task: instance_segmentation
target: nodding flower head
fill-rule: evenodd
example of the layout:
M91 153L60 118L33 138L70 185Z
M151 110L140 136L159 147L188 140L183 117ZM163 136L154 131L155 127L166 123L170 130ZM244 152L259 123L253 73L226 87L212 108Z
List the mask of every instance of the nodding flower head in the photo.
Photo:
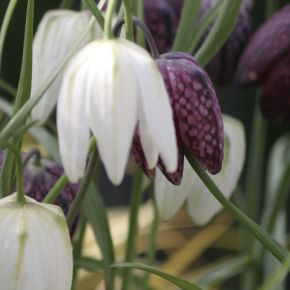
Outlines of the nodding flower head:
M162 157L159 161L159 167L171 182L175 184L179 184L182 178L183 166L183 148L185 147L193 153L208 171L214 174L218 173L221 168L223 157L224 133L221 113L216 94L212 84L206 72L190 55L185 53L176 52L162 55L156 61L165 83L174 115L179 156L177 170L173 173L168 173L162 163ZM135 148L134 153L135 157L149 177L153 176L155 172L149 171L146 167L146 162L144 167L144 159L139 150Z
M278 118L286 121L290 121L290 104L289 100L290 82L290 10L290 3L283 8L277 12L264 23L256 32L252 37L243 54L237 70L236 79L236 83L241 86L256 84L262 86L262 91L260 101L262 112L266 118Z
M177 166L177 150L172 111L164 83L157 66L146 50L131 42L121 39L94 41L81 50L68 66L64 74L57 109L57 122L61 155L66 173L71 181L75 182L83 176L87 158L90 130L96 138L99 153L109 177L113 183L118 184L122 181L136 126L139 125L141 145L149 168L154 168L160 154L169 172L175 171Z

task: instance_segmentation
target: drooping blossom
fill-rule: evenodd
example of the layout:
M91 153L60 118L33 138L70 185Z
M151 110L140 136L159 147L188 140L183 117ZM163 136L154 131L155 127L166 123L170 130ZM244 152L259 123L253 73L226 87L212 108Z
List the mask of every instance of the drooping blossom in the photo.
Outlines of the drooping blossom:
M155 182L155 193L158 210L162 219L167 220L173 217L186 200L188 211L194 223L201 225L205 224L217 213L223 208L212 195L193 170L186 159L184 162L184 174L180 185L173 185L165 179L160 171L157 172ZM225 149L224 154L225 156L221 171L215 175L208 174L222 191L225 196L229 199L236 186L238 181L243 167L245 156L245 138L243 126L240 121L231 117L223 115L225 130Z
M0 260L0 289L13 290L47 289L64 290L70 290L72 281L73 263L72 248L68 230L63 212L58 206L40 203L37 202L31 198L25 197L26 202L23 204L19 204L15 193L0 200L0 241L1 245Z
M189 149L199 160L206 169L213 174L219 173L222 165L224 137L222 117L216 94L212 84L206 72L190 55L185 53L176 52L162 55L156 61L166 85L174 115L178 148L178 166L176 171L172 173L167 172L163 165L161 157L159 162L159 166L163 172L172 183L179 184L182 178L183 166L183 147ZM138 144L138 134L134 142L133 153L137 162L141 165L148 177L154 177L154 171L149 170Z
M81 50L68 66L64 74L57 107L57 123L61 156L66 173L71 181L75 182L83 176L87 158L90 130L96 138L99 153L109 177L113 183L118 184L122 181L135 129L138 122L142 148L149 168L154 168L160 155L168 172L175 172L177 165L177 150L172 111L166 89L160 73L154 61L145 50L133 43L126 40L116 39L110 40L94 41Z
M46 13L42 19L37 29L33 43L33 57L32 80L32 96L37 92L53 71L61 62L78 40L81 34L88 24L91 13L88 11L76 12L68 10L53 10ZM51 113L56 104L62 78L62 72L48 89L39 102L32 111L31 116L32 119L41 123L45 122ZM96 21L80 44L80 48L91 41L102 36L102 31Z
M253 85L255 84L261 86L261 91L260 103L263 115L270 119L274 118L289 122L290 120L290 65L290 5L288 4L273 15L257 30L250 40L243 54L237 70L236 79L236 83L241 86Z

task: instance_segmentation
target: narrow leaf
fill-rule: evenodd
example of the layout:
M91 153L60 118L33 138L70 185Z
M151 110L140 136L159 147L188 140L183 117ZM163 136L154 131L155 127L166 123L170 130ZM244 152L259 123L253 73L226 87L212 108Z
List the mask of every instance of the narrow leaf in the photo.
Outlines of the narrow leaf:
M118 263L120 264L115 264L111 266L113 267L126 268L137 269L145 271L156 275L163 278L168 281L177 286L182 288L184 290L202 290L201 288L194 284L187 281L174 276L163 272L154 267L141 264L137 263Z

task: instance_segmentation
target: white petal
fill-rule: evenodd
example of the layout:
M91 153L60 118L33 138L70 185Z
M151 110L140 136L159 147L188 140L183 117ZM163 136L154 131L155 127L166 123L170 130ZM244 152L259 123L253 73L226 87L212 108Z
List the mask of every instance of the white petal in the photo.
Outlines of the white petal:
M117 41L105 41L92 43L85 48L83 52L90 54L90 57L84 65L83 69L88 72L88 92L90 101L89 106L89 121L90 127L96 137L100 155L110 179L115 184L119 184L122 180L127 162L132 143L133 135L137 122L137 98L136 96L137 90L135 77L127 50L120 47Z
M140 101L145 119L140 119L140 125L144 121L146 125L140 127L147 128L155 147L159 152L166 167L169 172L174 172L177 167L177 148L175 130L172 112L168 95L161 75L155 63L145 50L130 42L123 40L124 45L129 46L132 52L132 63L134 66L136 75L138 80Z
M229 198L237 185L243 166L245 157L245 138L243 126L239 121L223 114L225 134L225 140L224 159L221 172L215 175L209 175L227 198ZM214 198L199 178L192 170L186 160L185 170L191 170L193 175L191 182L191 189L192 191L188 199L188 210L194 222L199 225L205 224L218 212L223 208L218 201Z
M146 125L146 123L144 119L144 115L142 110L138 110L140 111L139 116L139 121L140 119L139 125L139 129L140 139L145 158L146 158L147 164L149 169L153 169L156 165L158 160L158 151L154 145L154 143L152 139L149 131Z
M42 86L44 82L55 68L62 60L66 55L74 43L78 40L81 33L89 20L90 14L86 12L75 12L67 10L58 10L54 11L51 11L46 14L40 23L34 38L33 47L33 62L32 85L32 95ZM32 119L44 123L54 108L60 87L62 78L62 73L48 89L40 101L32 111ZM101 36L101 31L98 25L94 25L80 46L81 48L83 46L93 38Z
M11 197L2 199L0 207L0 241L1 245L0 260L0 289L11 290L29 290L33 289L44 290L50 289L59 290L69 290L71 287L73 262L72 264L72 249L69 235L64 216L60 208L56 206L40 204L28 198L26 204L21 206L16 203L16 195Z
M57 112L57 124L61 159L66 173L71 182L76 182L84 175L89 141L89 134L87 105L88 99L88 81L85 70L80 70L81 64L86 61L86 56L80 54L80 57L76 57L68 66L64 74L63 80L58 101Z
M179 186L174 185L167 180L161 172L161 171L157 170L156 174L155 183L155 196L159 214L163 220L167 220L173 217L181 207L185 200L191 192L190 182L191 176L190 171L185 171L181 182Z

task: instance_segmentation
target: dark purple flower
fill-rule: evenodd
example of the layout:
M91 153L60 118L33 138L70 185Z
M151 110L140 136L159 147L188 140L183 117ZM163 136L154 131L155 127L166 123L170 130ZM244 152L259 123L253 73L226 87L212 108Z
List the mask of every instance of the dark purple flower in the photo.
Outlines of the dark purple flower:
M172 1L164 0L144 0L144 14L145 22L153 36L155 42L158 49L161 53L169 51L172 45L175 36L178 23L178 17L172 3L178 1L170 0ZM183 2L183 0L179 0L178 2Z
M221 113L217 98L211 82L205 70L188 54L175 52L162 55L157 61L157 64L165 82L173 111L179 150L179 161L177 171L172 174L167 173L162 163L162 160L159 161L159 167L170 181L175 184L179 184L182 178L183 166L183 148L185 147L193 153L210 173L215 174L219 172L221 168L223 157L224 133ZM137 161L148 175L148 171L143 154L138 148L133 148L133 153ZM138 134L134 138L138 140Z
M272 118L279 118L285 121L289 121L290 109L289 99L290 83L290 3L277 12L264 23L256 32L251 39L243 54L237 70L236 81L237 85L247 85L258 84L262 86L262 91L260 101L262 111L265 117Z
M54 185L59 178L64 172L63 167L58 163L54 161L42 158L40 160L41 166L35 163L30 162L25 166L24 171L24 184L25 194L35 199L40 202L42 201L49 191ZM79 185L77 184L68 183L65 187L61 192L55 203L61 207L66 215L79 187ZM4 156L4 151L0 151L0 167L2 167ZM24 154L24 159L26 154Z

